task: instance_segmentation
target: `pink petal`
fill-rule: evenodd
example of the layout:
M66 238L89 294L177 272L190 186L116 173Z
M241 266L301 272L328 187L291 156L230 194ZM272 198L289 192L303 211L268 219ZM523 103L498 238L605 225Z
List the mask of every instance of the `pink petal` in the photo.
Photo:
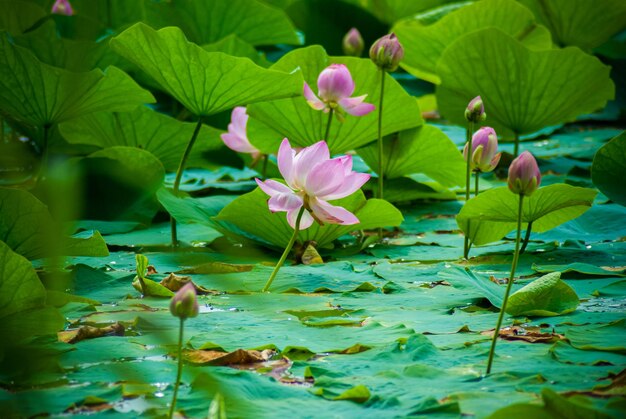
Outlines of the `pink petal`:
M292 192L288 193L280 193L273 196L268 200L268 204L270 211L274 212L291 211L296 210L302 207L303 201L301 197Z
M344 174L347 176L348 175L352 172L353 163L351 155L345 155L335 158L339 160L342 162L344 170Z
M330 156L328 146L325 141L321 141L305 148L297 154L293 160L293 174L294 184L298 186L293 189L303 189L306 184L307 177L312 168L319 163L329 160Z
M294 161L295 151L291 147L289 142L286 137L282 142L279 149L277 156L277 164L280 172L283 177L288 185L294 189L296 189L294 181L293 173L294 169Z
M337 102L343 98L347 98L354 92L355 86L351 76L350 72L346 66L342 64L332 64L322 71L318 78L317 85L319 90L319 94L323 101L328 101Z
M243 138L231 132L221 134L220 136L225 145L232 150L242 153L257 153L260 151L248 142L246 138Z
M338 104L349 114L356 116L363 116L375 110L375 106L373 104L365 103L363 101L367 95L364 95L356 97L350 98L345 98L338 101Z
M318 219L324 223L346 225L358 224L359 222L357 217L349 211L342 207L332 205L323 200L314 198L309 201L310 208Z
M313 92L307 83L305 81L304 86L303 93L305 98L307 102L313 109L318 110L323 110L326 106L326 104L317 97Z
M270 196L274 196L278 194L285 194L294 193L289 187L279 182L269 179L264 182L257 178L254 179L263 192Z
M352 194L358 190L370 179L370 175L363 173L353 172L344 177L344 181L341 186L336 189L331 193L324 195L320 194L318 197L324 200L330 200L339 199L348 196Z
M304 230L308 228L313 224L314 220L309 211L305 209L302 216L300 223L299 229ZM287 215L287 220L291 227L295 229L295 226L299 209L295 209L288 212Z
M314 166L310 172L309 172L305 182L305 189L308 194L314 196L318 196L325 195L334 191L341 186L344 181L345 175L343 162L338 159L332 159L320 163Z
M242 137L246 137L247 135L246 128L249 116L247 115L245 107L235 107L232 112L231 117L231 123L228 127L229 132L232 132Z

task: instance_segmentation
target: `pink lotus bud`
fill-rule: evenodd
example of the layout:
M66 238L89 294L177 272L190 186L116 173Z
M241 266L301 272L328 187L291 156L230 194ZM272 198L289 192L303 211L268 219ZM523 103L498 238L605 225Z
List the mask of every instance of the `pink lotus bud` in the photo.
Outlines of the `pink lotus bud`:
M486 115L483 102L479 95L470 101L465 111L465 117L467 121L477 123L486 120Z
M51 13L54 14L64 15L68 16L72 16L74 13L73 9L69 1L70 0L56 0L51 9Z
M318 78L317 83L319 97L315 95L307 83L305 81L303 92L304 96L308 103L313 109L328 112L332 109L336 111L341 109L351 115L358 116L362 116L371 112L375 109L374 105L363 102L367 95L355 97L350 97L353 93L355 89L355 85L349 70L344 64L332 64L321 72Z
M402 46L393 32L392 34L386 35L378 39L372 46L369 53L372 61L381 69L391 72L396 70L404 55L404 51Z
M508 179L508 188L514 193L521 195L530 196L539 187L541 180L541 174L536 161L532 154L526 150L513 160L509 168Z
M496 132L492 127L482 127L472 136L472 156L470 162L470 166L472 170L485 173L494 170L500 159L502 153L497 153L498 144ZM465 159L467 160L468 144L466 144L463 153Z
M360 33L356 28L353 28L344 36L342 45L343 49L345 55L352 56L360 57L362 52L364 48L364 41Z
M189 282L179 290L172 298L170 305L170 312L176 317L178 317L184 320L191 317L197 317L199 309L197 301L197 297L195 287L192 282Z

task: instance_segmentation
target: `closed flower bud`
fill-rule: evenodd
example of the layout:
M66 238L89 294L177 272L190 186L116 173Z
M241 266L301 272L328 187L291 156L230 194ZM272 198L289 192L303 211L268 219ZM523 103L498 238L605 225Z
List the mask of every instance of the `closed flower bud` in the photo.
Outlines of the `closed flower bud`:
M514 159L509 168L508 179L508 187L512 192L520 195L529 196L537 190L541 181L541 174L536 161L532 154L528 150L519 155L516 159Z
M344 36L342 45L344 54L349 56L353 56L360 57L362 52L364 48L364 41L360 33L356 28L353 28Z
M394 33L386 35L378 39L372 46L369 53L372 61L381 69L391 72L396 70L404 55L404 51L402 46Z
M170 312L176 317L178 317L184 320L191 317L197 317L199 309L197 301L197 297L195 287L192 282L189 282L179 290L172 298L170 305Z
M486 115L483 102L479 95L470 101L465 111L465 118L467 121L477 123L486 120Z
M490 127L482 127L472 136L472 155L470 161L470 168L475 171L484 173L493 171L497 165L501 157L501 153L497 153L498 145L497 136L495 130ZM468 144L466 144L463 153L465 159L467 160Z
M54 4L52 5L51 12L53 14L57 14L61 15L72 16L74 13L73 9L69 1L70 0L56 0Z

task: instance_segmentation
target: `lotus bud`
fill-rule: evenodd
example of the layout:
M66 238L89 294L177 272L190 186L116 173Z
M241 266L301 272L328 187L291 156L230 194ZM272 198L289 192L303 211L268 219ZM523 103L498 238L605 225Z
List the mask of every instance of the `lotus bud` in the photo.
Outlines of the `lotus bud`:
M394 33L386 35L378 39L372 46L369 53L372 61L380 68L386 71L391 72L395 71L397 68L404 55L404 51L402 46Z
M360 57L364 48L364 41L360 33L356 28L352 28L349 32L347 32L343 39L342 45L344 54L349 56L353 56Z
M170 311L174 316L184 320L191 317L197 317L199 309L197 301L197 297L195 287L192 282L189 282L179 290L172 298L170 305Z
M541 174L536 161L532 154L526 150L513 160L509 168L508 179L508 187L512 192L520 195L529 196L537 190L541 181Z
M472 136L472 156L470 162L470 168L475 171L484 173L493 171L497 165L501 157L501 153L497 153L498 145L497 136L495 130L490 127L482 127ZM467 160L468 144L466 144L463 153L465 160Z
M68 16L72 16L74 13L73 9L69 1L70 0L56 0L51 9L51 13L54 14L64 15Z
M470 101L465 111L465 117L467 121L477 123L486 120L486 115L483 102L479 95Z

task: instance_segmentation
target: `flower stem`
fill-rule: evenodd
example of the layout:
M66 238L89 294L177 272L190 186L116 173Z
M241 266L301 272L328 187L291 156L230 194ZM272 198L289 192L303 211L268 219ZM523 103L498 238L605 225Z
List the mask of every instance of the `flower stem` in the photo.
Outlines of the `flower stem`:
M178 195L179 190L183 172L188 158L202 126L202 117L199 117L195 128L191 138L182 156L178 167L174 184L174 195ZM173 217L170 217L171 233L172 246L178 246L177 234L176 221Z
M474 196L478 196L479 192L479 185L480 171L479 173L478 171L474 173L475 177L475 191Z
M280 259L271 274L268 280L262 290L262 292L267 292L269 289L279 270L284 263L296 240L298 236L301 219L305 210L304 206L302 206L297 216L297 217L293 234L282 255Z
M381 69L381 87L379 105L378 130L378 192L377 196L379 199L383 199L383 188L384 166L384 158L383 160L384 152L383 144L382 127L383 108L384 94L384 89L386 74L385 70Z
M264 154L263 157L263 162L262 171L261 175L264 181L267 177L267 169L269 156L266 154Z
M466 163L466 203L470 198L470 175L471 177L470 165L472 154L472 144L473 126L473 122L468 122L468 127L466 131L467 152ZM468 259L469 249L469 237L466 235L464 239L464 258Z
M50 125L46 124L43 127L43 139L42 156L41 163L39 168L38 179L41 179L44 174L47 170L49 154L49 133Z
M511 271L507 285L501 309L494 332L491 344L486 372L486 374L490 374L496 345L503 319L505 313L509 295L511 290L519 257L520 249L521 228L523 207L523 195L519 195L519 201L517 225L516 243L515 247L514 256L511 267Z
M334 109L330 107L328 121L326 127L324 138L324 141L328 141L329 134L334 112Z
M531 220L528 224L523 242L520 252L520 254L523 254L525 251L529 241L530 236L532 229L532 222Z
M519 135L516 131L514 134L514 153L513 157L515 158L518 156L519 150Z
M182 346L183 340L184 320L182 317L180 320L179 334L178 345L178 362L177 375L174 390L173 397L169 412L168 418L172 419L174 413L177 400L178 391L181 378L182 374Z

